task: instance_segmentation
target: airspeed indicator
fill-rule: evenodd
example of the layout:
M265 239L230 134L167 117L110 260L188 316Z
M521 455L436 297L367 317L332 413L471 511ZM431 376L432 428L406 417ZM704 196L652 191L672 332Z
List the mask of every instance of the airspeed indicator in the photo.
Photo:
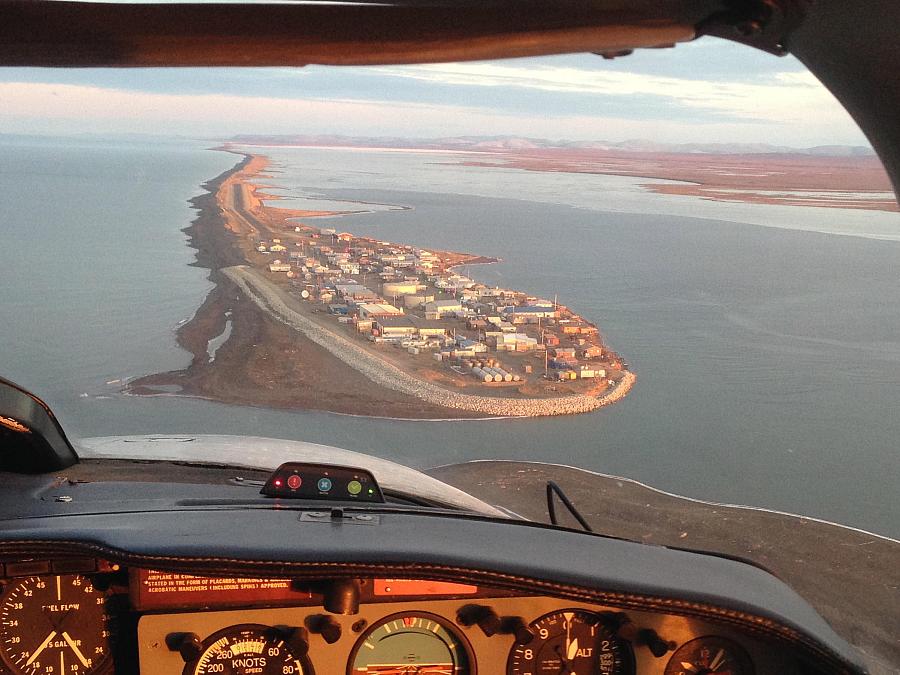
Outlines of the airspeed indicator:
M229 627L213 634L203 642L203 649L198 658L186 664L182 675L312 675L312 670L307 661L296 654L275 629L263 625L247 624Z

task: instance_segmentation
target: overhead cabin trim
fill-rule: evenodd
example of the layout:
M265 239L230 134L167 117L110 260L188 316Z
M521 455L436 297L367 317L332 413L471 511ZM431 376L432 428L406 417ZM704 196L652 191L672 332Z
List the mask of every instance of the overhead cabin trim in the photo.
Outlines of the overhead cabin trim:
M300 66L310 64L343 65L401 64L519 57L578 52L619 52L636 48L670 46L696 37L694 26L721 4L715 0L617 3L603 3L561 0L550 3L531 0L474 3L340 4L127 4L126 3L0 1L0 65L79 67L104 66Z

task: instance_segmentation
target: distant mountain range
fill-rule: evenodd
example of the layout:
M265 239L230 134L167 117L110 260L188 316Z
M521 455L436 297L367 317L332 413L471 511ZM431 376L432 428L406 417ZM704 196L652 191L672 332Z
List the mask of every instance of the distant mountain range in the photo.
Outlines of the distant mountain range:
M329 135L240 135L230 138L231 142L238 144L358 147L476 151L493 152L561 149L682 154L743 155L776 154L792 154L841 157L864 156L874 156L874 152L869 146L827 145L803 148L756 143L698 143L672 144L636 139L619 142L599 141L573 141L505 136L468 136L422 139L394 137L372 137Z

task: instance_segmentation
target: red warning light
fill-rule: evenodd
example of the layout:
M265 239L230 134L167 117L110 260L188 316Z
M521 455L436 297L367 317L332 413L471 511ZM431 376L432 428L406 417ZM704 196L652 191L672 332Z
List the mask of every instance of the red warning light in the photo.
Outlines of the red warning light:
M275 487L281 487L282 485L282 481L279 479L275 479L274 484Z
M295 474L288 477L287 481L288 487L294 490L298 489L302 483L302 478L298 475Z

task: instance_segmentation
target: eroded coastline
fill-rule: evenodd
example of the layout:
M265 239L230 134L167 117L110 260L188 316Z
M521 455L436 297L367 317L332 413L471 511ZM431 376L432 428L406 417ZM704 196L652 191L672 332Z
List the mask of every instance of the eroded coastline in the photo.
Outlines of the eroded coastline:
M636 379L619 361L611 361L618 369L592 381L548 383L524 380L487 385L470 377L473 361L460 360L460 345L455 343L454 364L426 364L384 345L360 341L356 335L342 335L334 319L321 311L328 303L312 304L292 295L300 286L292 268L285 276L271 271L287 269L276 255L287 258L289 237L296 235L298 248L327 229L310 227L304 220L343 212L282 209L266 203L278 198L264 192L268 157L220 148L243 156L236 166L203 185L205 192L191 200L199 215L186 230L191 246L197 249L197 265L208 268L215 285L195 315L177 330L177 342L193 356L186 369L141 377L127 385L130 394L195 396L229 403L291 409L317 409L349 414L412 419L450 419L507 416L561 415L590 411L622 399ZM443 251L429 252L445 271L463 265L494 262L493 258ZM343 234L347 246L374 245L374 241ZM451 341L449 328L441 338L444 350ZM263 241L272 247L262 258ZM316 286L322 298L326 289ZM608 359L620 358L611 351Z

